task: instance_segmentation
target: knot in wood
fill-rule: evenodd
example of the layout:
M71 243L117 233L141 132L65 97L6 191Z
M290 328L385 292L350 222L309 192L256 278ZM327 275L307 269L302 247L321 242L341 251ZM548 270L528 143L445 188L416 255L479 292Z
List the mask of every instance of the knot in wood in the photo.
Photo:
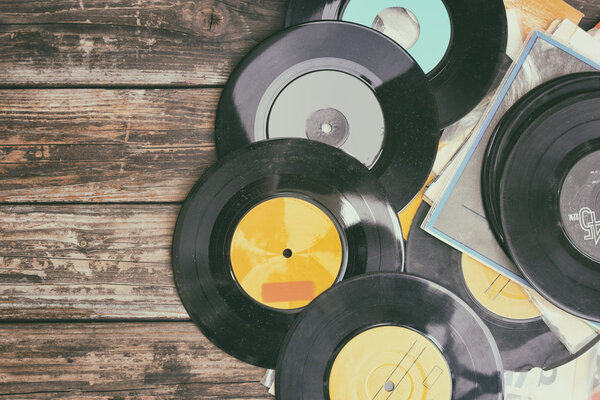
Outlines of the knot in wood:
M216 9L212 8L207 8L200 11L198 15L197 20L202 30L214 33L221 30L223 24L224 18L223 13Z

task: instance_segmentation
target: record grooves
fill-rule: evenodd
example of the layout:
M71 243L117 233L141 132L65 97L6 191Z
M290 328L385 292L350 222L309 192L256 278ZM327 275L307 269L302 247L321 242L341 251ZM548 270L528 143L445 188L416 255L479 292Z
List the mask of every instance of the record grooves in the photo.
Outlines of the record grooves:
M481 271L467 270L463 262L467 260L459 251L440 241L420 228L430 208L427 204L423 203L417 213L410 231L406 249L406 271L431 280L449 289L469 305L488 326L498 346L505 370L514 371L527 371L532 368L553 369L577 358L600 341L600 335L575 354L571 354L549 328L539 315L529 315L521 314L517 320L517 312L528 307L534 307L529 301L526 294L515 287L510 288L508 281L490 269L487 276L488 280L482 283L489 288L479 290L476 297L465 279L465 275L485 274L483 265L476 265ZM498 313L487 308L477 296L485 296L491 304L497 307Z
M498 199L500 198L499 188L501 176L511 151L524 129L548 107L555 104L576 93L582 93L600 89L598 82L598 73L581 73L562 76L547 82L535 88L529 92L507 111L492 133L484 157L481 178L481 190L484 207L488 221L499 244L507 251L504 235L500 220Z
M423 72L410 56L390 39L375 31L356 24L333 21L326 21L299 25L277 33L254 48L235 69L222 94L217 113L215 137L218 155L222 156L251 143L267 139L293 137L307 138L338 147L359 160L377 175L389 194L395 210L400 211L419 191L427 179L435 157L439 140L438 114L434 96Z
M289 400L302 399L310 400L325 399L337 400L356 398L360 400L385 399L395 394L397 398L424 398L429 395L433 398L463 400L472 399L487 400L503 398L502 366L496 345L484 323L457 297L449 291L425 279L406 274L383 273L365 275L343 282L320 296L299 317L285 340L278 363L275 386L277 398Z
M500 123L486 152L489 156L482 171L483 201L494 232L522 273L537 291L553 303L568 312L585 319L600 321L600 309L596 306L600 300L600 235L596 216L600 214L600 181L596 178L600 173L600 139L597 134L600 129L600 73L571 74L546 84L526 96L531 99L537 99L535 103L518 102Z
M300 310L321 292L340 281L368 271L401 270L403 263L403 243L399 221L377 179L359 162L336 148L307 139L277 139L254 144L225 157L207 171L193 188L185 202L177 221L173 242L173 267L176 284L183 304L193 320L210 340L226 352L245 362L268 368L274 368L281 342Z
M424 2L420 0L291 0L287 10L286 27L317 20L340 20L358 23L384 32L406 47L425 71L435 95L439 107L441 127L446 127L461 119L480 102L491 88L505 57L508 32L504 3L500 0L437 0ZM418 19L420 30L415 46L408 48L414 39L407 43L402 40L410 33L405 30L411 19L401 19L401 13L395 13L398 9L410 11L412 19ZM433 60L429 59L432 53L440 55Z

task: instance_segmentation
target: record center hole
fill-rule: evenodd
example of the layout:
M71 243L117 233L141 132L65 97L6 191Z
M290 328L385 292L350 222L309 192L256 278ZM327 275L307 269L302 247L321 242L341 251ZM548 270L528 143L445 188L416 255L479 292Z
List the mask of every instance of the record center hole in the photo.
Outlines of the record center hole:
M390 7L381 11L375 18L372 24L372 28L384 34L392 39L405 49L409 49L413 47L419 39L420 33L420 25L417 16L409 10L402 7Z
M384 384L384 390L387 392L392 392L395 388L394 382L388 381Z
M283 255L285 258L289 258L292 257L293 253L292 254L292 250L288 249L286 249L283 251Z
M327 123L323 123L321 126L321 131L326 134L328 134L332 132L333 128L331 124Z

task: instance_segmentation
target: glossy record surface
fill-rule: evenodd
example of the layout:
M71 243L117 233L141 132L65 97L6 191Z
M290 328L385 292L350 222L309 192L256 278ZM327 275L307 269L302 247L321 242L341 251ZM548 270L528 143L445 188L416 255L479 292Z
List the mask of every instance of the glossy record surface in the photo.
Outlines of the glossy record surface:
M383 112L385 130L382 150L370 168L377 176L389 194L395 210L400 211L418 192L426 181L434 160L439 140L438 115L434 97L423 72L410 56L390 39L375 31L359 25L334 21L327 21L299 25L280 32L267 39L251 51L240 63L234 71L223 92L217 113L216 130L216 143L219 156L223 156L250 143L269 138L268 126L269 114L279 94L296 79L320 71L337 71L355 78L371 88ZM378 133L376 129L372 131L363 130L350 133L369 143ZM358 97L354 100L359 106L362 98ZM281 131L271 136L282 136Z
M587 155L600 150L600 90L572 96L548 108L529 125L515 145L507 161L500 184L500 216L509 252L522 273L541 294L556 305L577 316L600 322L600 263L584 255L571 242L564 231L559 205L559 197L563 180L574 164Z
M183 303L191 317L209 339L226 352L246 362L268 368L274 368L280 344L299 311L278 309L265 306L248 295L236 280L231 263L231 242L240 221L254 207L271 199L285 198L298 199L319 207L339 227L344 251L344 269L336 282L367 271L401 270L403 262L403 243L399 221L378 181L362 164L338 149L313 141L297 139L283 139L257 143L225 157L203 175L188 196L178 218L173 241L173 266L176 284ZM280 229L272 231L273 241L292 228L286 224ZM280 247L274 246L273 251L281 252ZM277 218L276 207L272 218Z
M320 296L301 314L287 337L279 359L275 387L278 398L315 400L329 399L328 382L331 365L342 347L361 332L380 326L401 326L425 335L442 351L453 378L452 387L452 399L499 399L503 398L502 366L497 347L489 331L481 319L461 300L449 291L424 279L406 274L385 273L381 274L369 274L343 282ZM361 386L369 377L365 376L364 381L348 382L349 385ZM365 360L370 356L369 348L364 348ZM389 348L394 349L394 343L389 343Z
M497 75L506 51L507 35L508 30L504 3L500 0L443 0L450 15L452 27L452 38L446 55L436 68L427 75L439 106L440 126L445 127L454 123L471 111L485 96L490 89ZM344 20L343 12L350 0L291 0L288 7L286 27L309 21L322 20ZM402 1L398 1L396 6L402 7Z
M594 72L565 75L547 82L535 88L529 92L512 106L503 117L494 130L487 146L483 161L481 180L481 190L483 203L487 219L498 242L507 253L508 251L500 219L499 201L500 197L499 187L501 178L508 158L515 144L527 126L533 122L542 112L566 98L578 93L600 90L600 74Z

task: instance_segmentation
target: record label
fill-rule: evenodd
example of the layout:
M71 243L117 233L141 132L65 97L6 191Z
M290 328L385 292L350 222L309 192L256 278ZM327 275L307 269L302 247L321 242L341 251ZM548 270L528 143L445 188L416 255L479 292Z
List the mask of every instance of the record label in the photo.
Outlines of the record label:
M430 1L414 0L349 0L346 5L341 16L342 20L352 22L371 27L383 33L404 47L419 64L426 74L434 70L443 59L449 48L452 35L452 26L449 12L443 1L439 0Z
M272 106L268 118L267 138L301 138L315 140L337 147L356 158L370 169L377 161L382 150L385 136L385 123L383 111L373 90L360 79L344 72L323 70L301 75L285 87L279 94ZM261 120L259 116L255 130L260 131ZM368 131L369 135L361 134Z
M600 150L589 154L578 161L568 173L562 185L560 197L560 211L563 227L569 239L574 246L585 255L596 261L600 261Z
M463 274L466 285L474 299L485 309L500 317L515 320L525 320L539 318L541 315L538 309L533 305L524 289L514 282L488 267L463 253L461 262Z
M330 400L409 400L450 400L452 393L452 376L448 365L440 349L427 337L411 329L398 326L379 326L367 330L355 336L345 344L333 362L329 379ZM349 386L349 382L355 383Z
M306 139L336 147L360 161L377 177L388 193L395 211L400 211L415 197L427 179L434 161L440 137L438 108L428 79L414 59L391 39L372 29L356 24L339 21L320 21L294 26L276 33L259 44L236 67L223 91L217 111L215 134L217 153L221 157L255 142L283 138Z
M383 188L372 173L360 162L337 148L308 139L272 139L251 144L220 160L206 171L190 192L177 219L173 240L173 270L175 283L185 309L207 338L230 355L257 366L274 369L281 344L297 316L305 306L321 293L347 279L368 272L403 270L404 252L400 223Z
M266 200L252 208L240 221L235 230L231 244L231 264L235 279L244 291L257 302L268 307L287 310L301 308L307 305L316 297L335 283L339 276L343 275L344 257L339 229L330 216L318 206L308 201L294 197L286 196Z

